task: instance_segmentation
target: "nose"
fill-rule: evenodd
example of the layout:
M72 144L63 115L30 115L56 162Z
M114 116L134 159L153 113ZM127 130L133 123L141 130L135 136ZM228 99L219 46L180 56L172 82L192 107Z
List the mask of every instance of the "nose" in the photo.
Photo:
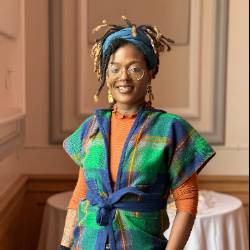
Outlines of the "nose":
M121 71L121 76L120 74L119 80L123 81L128 79L129 77L128 71L127 70L123 68Z

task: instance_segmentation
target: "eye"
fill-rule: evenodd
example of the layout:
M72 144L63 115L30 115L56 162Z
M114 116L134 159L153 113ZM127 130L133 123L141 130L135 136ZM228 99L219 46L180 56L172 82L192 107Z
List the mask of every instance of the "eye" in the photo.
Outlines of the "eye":
M120 72L120 68L118 66L112 65L109 67L109 71L113 74L116 74Z
M129 71L132 73L140 73L142 70L142 68L138 66L133 66L129 68Z

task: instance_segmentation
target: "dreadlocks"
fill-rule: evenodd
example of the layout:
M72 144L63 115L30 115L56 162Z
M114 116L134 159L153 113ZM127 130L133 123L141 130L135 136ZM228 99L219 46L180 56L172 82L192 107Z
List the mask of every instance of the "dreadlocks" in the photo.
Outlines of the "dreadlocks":
M112 43L107 49L105 53L103 53L103 46L107 38L111 35L126 28L126 27L121 26L113 24L108 24L104 19L102 24L93 29L93 33L98 31L103 28L106 28L105 35L101 38L96 40L95 44L92 48L91 54L94 59L94 72L96 72L98 80L101 83L93 99L97 102L99 96L102 89L105 85L106 79L106 72L109 60L111 55L119 48L130 42L120 38L115 39ZM122 16L122 20L125 21L129 28L131 28L131 33L132 37L136 37L138 30L142 31L148 38L154 51L156 62L153 69L153 73L152 77L154 78L158 72L159 66L159 53L164 51L165 47L167 48L167 52L171 50L170 43L174 43L174 41L166 37L160 33L159 29L155 26L145 25L141 25L137 27L132 23L124 16ZM147 57L144 55L148 68L150 63ZM136 47L140 50L140 48L133 44Z

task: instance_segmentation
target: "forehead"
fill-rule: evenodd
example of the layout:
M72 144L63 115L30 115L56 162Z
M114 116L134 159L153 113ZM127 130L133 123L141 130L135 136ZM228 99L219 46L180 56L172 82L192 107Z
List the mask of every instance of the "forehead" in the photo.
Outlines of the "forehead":
M113 63L128 64L132 62L136 62L144 64L146 63L144 57L143 53L136 48L135 46L128 44L125 45L119 48L110 56L110 61L108 62Z

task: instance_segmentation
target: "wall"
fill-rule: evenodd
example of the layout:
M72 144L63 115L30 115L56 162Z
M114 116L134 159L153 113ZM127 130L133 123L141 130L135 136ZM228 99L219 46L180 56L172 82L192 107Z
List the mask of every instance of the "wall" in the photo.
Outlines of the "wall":
M27 105L26 136L25 147L21 161L22 164L21 171L25 172L46 173L76 173L77 169L63 151L61 146L52 146L48 145L49 131L49 111L48 46L48 6L46 1L38 1L26 0L27 20L27 55ZM228 53L227 87L226 90L226 115L225 146L218 146L214 147L217 152L217 156L209 163L209 167L204 169L203 174L208 175L248 175L248 113L248 75L248 26L247 22L248 14L248 0L242 0L240 1L230 1L229 12Z
M249 48L249 33L248 28L249 6L249 1L245 0L239 1L230 1L229 12L228 46L227 82L226 104L226 119L225 142L225 146L221 147L216 147L217 152L217 156L209 169L204 170L204 174L235 175L248 175L249 171L249 158L248 154L249 148L249 108L248 104L249 100L249 76L248 72Z
M15 150L21 142L19 140L24 131L18 131L17 127L19 123L18 119L25 113L25 96L24 92L25 78L25 41L24 8L24 0L18 2L14 0L6 2L1 0L0 7L0 24L1 22L0 29L0 197L7 190L11 183L13 181L17 178L20 167L20 150ZM1 18L5 17L5 21L6 22Z
M64 173L76 171L76 168L68 167L69 161L63 152L61 147L48 145L49 137L49 67L48 62L49 58L48 51L49 47L48 46L48 1L38 1L26 0L26 36L27 41L26 45L27 49L26 57L27 67L26 76L27 84L26 88L27 94L27 107L26 134L25 147L22 155L20 172L37 173Z
M19 154L15 153L13 153L0 162L0 199L2 195L11 185L19 176L18 172L19 172L20 163Z
M49 132L49 93L48 40L48 1L39 1L25 0L26 24L26 83L27 109L25 146L21 156L19 168L14 167L15 171L22 173L77 173L77 168L63 151L61 145L57 146L52 146L48 144ZM248 146L249 148L248 133L249 120L248 111L248 49L248 6L249 4L247 0L230 1L229 16L228 49L228 68L227 73L226 106L226 115L225 146L214 147L217 152L217 156L209 163L209 167L205 168L202 173L206 175L248 175ZM15 165L12 160L8 160L0 163L0 172L12 171L10 165Z

